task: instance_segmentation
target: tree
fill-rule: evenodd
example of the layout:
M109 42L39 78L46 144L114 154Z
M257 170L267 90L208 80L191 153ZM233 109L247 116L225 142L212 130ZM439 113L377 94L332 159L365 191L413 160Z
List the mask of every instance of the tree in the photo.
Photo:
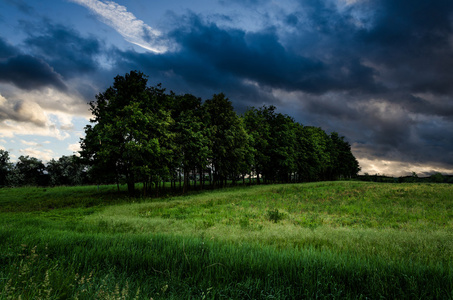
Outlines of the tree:
M258 109L252 107L247 110L244 115L244 124L248 134L249 134L250 138L251 147L254 153L253 154L252 171L256 172L257 180L258 185L260 182L260 174L263 174L265 168L270 161L268 150L271 131L270 126L266 121L264 114L266 107Z
M85 128L85 138L81 139L81 146L80 157L83 164L88 167L87 174L90 182L99 184L102 183L112 183L114 182L118 184L118 191L119 189L119 172L117 165L116 157L107 157L99 155L102 144L99 132L100 128L87 125Z
M296 123L294 131L295 131L295 137L294 144L296 155L296 167L297 181L309 181L316 177L316 160L313 149L310 137L308 132L304 126L298 123Z
M360 169L359 165L356 159L353 155L351 151L351 147L349 143L345 141L343 136L340 137L337 132L333 132L330 136L331 144L330 153L332 161L332 166L331 179L348 178L356 177Z
M204 123L206 120L206 112L202 106L201 99L187 93L186 95L175 97L172 112L172 117L174 120L175 143L179 159L179 162L182 167L184 175L184 193L186 192L189 184L189 172L198 168L200 172L200 179L203 175L203 171L207 167L210 150L209 146L210 142L208 137L207 128Z
M11 174L10 179L12 185L22 186L27 185L33 186L40 185L46 185L44 173L45 167L41 160L28 156L20 156Z
M325 180L330 179L330 173L332 169L332 161L329 150L330 144L330 140L328 135L319 127L305 126L304 129L308 143L309 160L308 158L310 173L310 180Z
M212 99L206 100L203 105L209 117L209 136L211 143L211 155L210 159L214 174L214 185L220 183L224 185L228 177L234 177L241 173L241 161L245 160L246 150L249 142L249 138L244 128L242 123L233 108L231 101L222 93L217 95L213 95Z
M244 117L247 130L252 138L253 146L255 150L254 158L254 168L257 174L257 179L261 173L266 182L276 182L274 181L289 182L293 174L296 170L295 135L295 122L291 117L275 112L275 106L264 106L258 109L254 108L248 109Z
M58 160L52 159L48 162L46 168L49 178L49 184L54 186L59 185L79 185L83 183L85 175L85 167L82 163L81 159L75 155L70 156L61 156Z
M245 118L241 117L240 119L241 125L241 131L243 131L242 135L245 140L241 141L242 145L240 149L243 153L241 155L242 159L239 164L239 172L242 176L243 184L245 184L245 176L248 174L250 177L250 181L251 183L252 174L255 169L254 167L256 151L254 147L254 138L248 132L246 128Z
M294 121L291 117L279 113L275 113L275 108L271 107L272 109L268 110L267 119L271 129L271 133L269 143L269 152L270 162L265 170L268 179L273 182L279 181L282 182L289 182L292 174L296 170L295 157L295 146L294 142L295 140Z
M116 76L113 85L104 92L97 95L95 101L90 102L90 109L94 117L90 121L94 126L88 125L85 129L87 136L81 143L82 150L81 155L91 163L93 167L103 170L107 168L114 171L117 182L124 178L128 186L129 193L134 195L135 183L139 180L147 181L154 175L162 174L166 169L162 162L166 154L161 147L168 133L168 128L172 121L168 112L162 109L161 100L165 97L164 90L159 87L153 88L147 87L147 78L142 72L132 71L124 76Z
M439 183L443 183L444 181L444 177L441 173L437 172L433 174L430 177L430 181L432 182Z
M7 151L3 150L0 149L0 187L8 185L8 178L11 172L12 166L9 159L9 154Z

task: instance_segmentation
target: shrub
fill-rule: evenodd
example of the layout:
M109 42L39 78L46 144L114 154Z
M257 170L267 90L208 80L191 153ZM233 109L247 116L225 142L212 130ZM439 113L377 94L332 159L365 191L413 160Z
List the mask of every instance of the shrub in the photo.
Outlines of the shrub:
M283 219L283 214L278 211L278 209L274 209L272 210L268 210L267 215L268 219L273 222L276 223L280 220Z

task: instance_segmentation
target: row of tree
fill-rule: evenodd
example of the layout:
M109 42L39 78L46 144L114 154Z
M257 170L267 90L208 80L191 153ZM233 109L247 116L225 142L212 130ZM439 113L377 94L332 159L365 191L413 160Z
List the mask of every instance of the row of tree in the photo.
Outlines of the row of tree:
M198 178L198 186L203 187L207 180L213 186L224 186L228 180L253 180L258 183L293 182L323 180L331 180L356 176L360 167L352 152L349 144L335 132L329 135L320 128L300 125L289 116L276 112L273 106L248 109L241 117L235 112L231 102L222 94L215 95L210 99L204 101L190 94L180 95L165 92L161 85L149 88L147 78L142 72L132 71L124 76L115 77L113 85L104 92L97 95L95 101L89 102L93 118L85 128L86 137L81 140L81 158L88 167L93 179L103 181L126 182L130 193L134 193L135 182L143 182L145 194L153 187L158 187L161 181L170 181L174 187L183 180L184 191L189 187L189 177Z
M97 95L95 100L89 104L93 115L92 124L85 127L86 136L81 141L80 157L75 155L53 159L46 164L33 157L21 156L15 164L9 163L8 151L0 150L0 186L45 185L67 185L113 183L127 183L129 192L134 193L135 184L139 182L144 186L143 192L148 194L153 187L157 192L161 182L171 182L171 188L181 188L185 191L191 186L225 186L228 180L234 184L238 179L244 182L265 183L329 180L355 177L359 170L358 162L352 154L349 143L336 133L327 134L320 128L301 125L288 115L277 113L274 106L264 106L260 108L249 108L241 117L235 112L231 102L221 93L203 102L200 98L189 94L181 95L166 92L160 85L148 88L146 76L142 72L132 71L124 76L115 77L113 85L104 92Z
M46 164L37 158L26 156L20 156L15 164L10 162L9 152L0 149L0 187L5 186L17 187L18 186L46 186L69 185L78 185L90 183L88 176L87 169L81 158L75 155L69 156L63 156L57 160L53 159Z

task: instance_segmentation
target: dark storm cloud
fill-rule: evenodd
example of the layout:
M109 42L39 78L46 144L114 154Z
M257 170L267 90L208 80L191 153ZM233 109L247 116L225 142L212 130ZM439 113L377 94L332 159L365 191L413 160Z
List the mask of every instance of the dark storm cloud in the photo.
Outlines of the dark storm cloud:
M402 106L410 112L415 113L422 113L427 116L436 116L452 120L453 122L453 96L443 96L445 97L438 96L435 98L425 99L420 96L416 96L411 94L412 95L400 95L398 101Z
M276 13L281 21L258 30L250 31L233 26L233 16L228 27L219 25L226 19L216 22L213 16L205 17L191 13L184 16L175 16L168 38L178 45L178 50L159 54L117 50L114 57L119 70L139 69L150 75L150 84L161 82L166 86L179 92L190 92L202 97L209 97L212 93L225 92L239 110L249 106L259 106L273 103L305 125L321 126L328 131L345 131L350 142L355 145L360 158L378 159L422 163L440 164L453 168L452 150L453 92L453 2L449 0L429 2L420 0L410 1L377 0L373 1L361 1L339 8L334 1L301 1L292 11ZM250 7L262 1L255 0L243 4Z
M241 30L221 29L214 24L203 24L198 18L194 17L190 26L191 32L177 31L173 33L176 40L180 41L187 53L214 67L223 74L256 81L263 85L293 89L296 84L311 86L307 81L311 74L322 72L324 66L319 62L288 54L278 41L276 34L272 30L256 33L246 33Z
M398 1L382 0L375 3L376 11L372 17L372 27L358 31L357 36L367 58L388 69L387 78L397 83L399 88L405 89L409 92L429 92L444 94L453 92L451 82L453 78L451 71L453 66L452 45L451 37L453 32L452 23L453 2L448 0L430 1L417 0L413 1L404 0Z
M77 32L70 28L60 25L45 23L44 25L42 30L33 30L25 41L26 46L30 48L34 54L44 59L59 73L68 78L75 76L75 75L95 71L97 68L96 56L100 53L101 47L101 43L93 37L86 38L80 36Z
M0 82L6 82L11 83L22 89L30 90L40 88L47 86L53 86L60 90L66 90L66 86L63 82L61 77L48 63L41 59L30 55L24 54L17 48L8 43L0 37Z
M451 33L451 13L453 9L453 2L446 0L438 0L429 2L422 0L403 0L399 1L385 0L379 1L367 2L362 5L371 5L376 9L372 17L373 27L363 32L365 40L379 45L391 47L396 49L403 48L408 50L415 46L421 47L423 49L429 49L432 47L445 46L445 38L447 34Z
M453 67L453 17L453 1L384 1L367 2L363 5L372 5L376 8L369 17L369 27L356 30L354 44L364 59L378 70L377 80L388 88L387 93L363 95L365 103L371 103L376 98L392 105L389 111L376 108L372 111L364 111L366 119L359 124L373 129L366 143L367 151L362 154L368 157L376 157L409 162L441 164L453 169L453 142L452 138L453 102L453 75L451 71Z
M293 91L302 91L319 94L334 90L361 90L365 89L376 90L381 88L373 82L374 70L360 63L360 59L352 57L343 57L327 64L314 55L308 56L303 56L288 50L279 40L278 32L273 28L267 28L258 32L249 32L239 29L218 27L215 23L204 22L200 17L193 14L186 18L183 24L171 32L170 36L182 47L178 53L166 53L161 55L129 53L125 53L126 57L151 69L168 70L190 81L195 81L200 85L228 88L225 82L229 82L233 77L237 84L242 85L245 80L257 83L261 88L275 88Z
M48 86L53 86L60 90L66 90L66 87L61 78L46 62L42 60L29 55L20 54L0 62L0 82L5 82L12 83L22 89L30 90Z

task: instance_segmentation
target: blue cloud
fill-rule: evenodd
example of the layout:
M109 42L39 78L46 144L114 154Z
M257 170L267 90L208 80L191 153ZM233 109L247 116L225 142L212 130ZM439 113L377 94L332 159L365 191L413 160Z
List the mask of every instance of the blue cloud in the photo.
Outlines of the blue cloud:
M37 32L30 32L28 37L25 41L26 46L33 51L34 54L46 60L55 70L66 78L70 78L79 74L87 73L95 71L98 67L97 58L102 48L102 43L97 39L93 37L83 37L74 30L65 26L46 22L42 29Z

